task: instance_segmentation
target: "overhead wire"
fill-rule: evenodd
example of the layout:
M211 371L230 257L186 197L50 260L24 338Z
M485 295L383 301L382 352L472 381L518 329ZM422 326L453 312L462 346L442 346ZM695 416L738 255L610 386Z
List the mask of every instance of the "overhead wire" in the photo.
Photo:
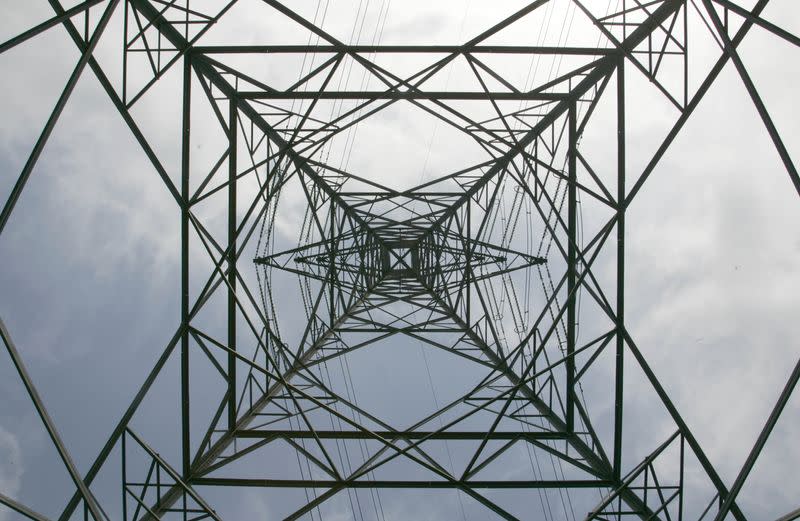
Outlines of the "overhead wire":
M495 310L494 317L498 322L498 326L501 332L501 343L505 343L506 333L501 309L505 306L506 295L509 295L509 304L515 331L519 336L523 325L517 320L524 315L523 311L518 309L518 313L514 313L514 307L520 307L514 293L514 305L511 304L511 296L513 292L514 285L510 275L506 274L501 277L503 282L499 304L493 286L489 286L490 302ZM498 206L485 235L493 236L498 217L500 217L500 223L505 222L501 237L501 246L508 247L513 238L517 220L513 216L518 205L519 191L515 191L509 218L506 220L505 201L504 193L505 183L501 188ZM546 521L553 518L552 511L548 495L539 489L539 498L542 511ZM546 28L548 28L553 15L552 3L548 3L545 13ZM536 468L531 457L530 444L525 444L533 474L537 476ZM527 91L527 84L531 77L534 61L532 57L525 82ZM540 32L537 45L540 45L548 29ZM520 121L516 118L513 124L515 131L518 127ZM537 70L540 57L537 55ZM527 428L526 423L522 422L523 427ZM538 467L538 454L536 457Z
M424 160L417 184L419 186L423 183L428 173L428 166L431 155L433 144L436 137L439 124L439 119L434 119L430 137L428 143ZM431 372L424 346L422 341L417 341L418 345L419 351L423 359L434 404L436 410L439 411L439 402L437 392ZM466 0L459 30L458 40L460 41L463 37L466 22L471 4L471 0ZM467 520L466 511L461 492L454 490L459 506L459 511L463 521ZM448 440L444 440L443 442L450 466L450 470L451 474L455 474L455 467ZM452 66L450 66L447 73L444 90L448 90L452 77ZM441 415L436 415L441 429L444 425Z
M345 166L345 170L350 161L355 141L355 131L358 126L358 122L348 130L348 132L342 158L340 165ZM508 242L511 243L511 238L515 235L516 225L516 220L513 229L509 235L508 225L511 223L510 215L508 220L505 219L505 202L502 197L499 206L501 209L497 212L495 214L492 225L488 228L493 230L499 214L501 222L506 221L506 227L504 230L504 236L503 241L505 241L505 235L508 235ZM512 296L505 288L500 297L499 304L497 297L492 290L490 293L494 302L493 307L498 310L504 308L507 297L510 307L512 300ZM551 206L551 211L548 218L552 217L553 206L560 208L563 203L566 196L566 189L563 190L564 194L560 194L563 180L557 178L556 183L556 188L554 202L560 198L561 200L559 204ZM575 15L576 7L572 6L573 7L569 21L569 25L567 25L567 15L564 18L559 36L559 43L561 42L561 38L564 34L568 35L571 30ZM421 174L421 178L425 176L433 144L436 134L436 127L435 125L428 145L428 149L426 153L426 157ZM526 303L526 307L523 311L518 309L516 314L513 310L512 313L512 317L515 323L515 329L521 329L517 324L517 320L522 320L521 317L530 316L530 306ZM433 384L433 380L430 374L430 368L427 362L427 356L426 358L423 350L422 352L428 374L429 380L434 398L435 403L438 403L435 388ZM379 33L377 27L373 35L373 44L376 40L376 34L378 34L377 41L379 42L382 36L389 10L387 6L381 28ZM546 30L541 32L539 36L540 41L542 41L550 27L550 23L553 17L554 8L552 8L549 13L546 13L547 23ZM529 77L533 82L539 67L540 56L537 56L535 68L533 70L533 75L531 75L531 69L534 66L532 58L528 73ZM555 59L551 64L548 76L551 78L553 77L553 71L557 75L561 66L561 59L556 66ZM526 241L531 248L532 246L531 241L533 237L533 230L529 223L526 224ZM359 41L363 30L366 17L366 7L364 13L361 17L361 21L355 41ZM526 281L525 302L530 303L530 283L528 279L529 274L528 274L526 269ZM545 255L548 255L554 239L551 235L547 241L544 249ZM549 268L545 267L546 273L549 280L549 290L554 292L552 277L549 272ZM351 62L345 81L345 85L348 85L350 80L350 74L352 73L353 67ZM305 303L307 293L309 298L311 297L310 288L306 287L302 292ZM563 340L560 338L561 334L557 327L556 333L558 344L562 346L563 350ZM545 240L540 240L537 253L541 254L545 244ZM526 203L528 207L525 211L526 215L530 215L530 205L533 203L526 197ZM274 234L271 233L272 226L269 226L270 230L267 234L267 238L271 239L273 245L274 243ZM362 89L367 85L364 83L367 72L365 68L362 74ZM579 232L580 242L582 245L583 239L583 224L581 221L581 228ZM549 498L546 493L545 496L546 500L551 517L552 517L552 510L549 504ZM513 298L515 306L519 307L519 303L515 293L514 292ZM353 31L351 35L351 42L355 32L356 25L358 20L355 21L353 27ZM323 13L323 23L328 7L327 1ZM301 68L301 78L307 58L304 56L303 66ZM562 497L562 506L566 514L567 508L564 500ZM500 325L503 332L503 338L505 338L505 329L501 320ZM509 214L513 215L515 211L514 203L512 203L512 208ZM310 71L313 66L314 58L312 57L309 69ZM341 114L343 102L340 101L339 108L340 114ZM264 292L262 290L262 302L266 307L266 303L263 297ZM515 128L518 128L519 121L514 121ZM348 379L352 384L352 375L348 374ZM529 454L529 460L530 458L530 449L529 444L526 444ZM564 476L563 466L560 468L562 477ZM518 216L520 215L521 209L521 204L520 209L516 210ZM609 6L606 11L610 10L610 5L613 0L609 0ZM448 83L449 81L449 74L453 72L451 68L448 72ZM579 210L582 222L583 214L582 210ZM360 13L363 0L359 4L359 11ZM345 387L355 389L346 383ZM340 75L339 80L341 82L344 75ZM319 12L321 1L317 8L317 12ZM309 225L308 233L311 233L311 226ZM548 294L548 289L544 288L545 294ZM462 29L463 31L464 21L462 18ZM537 451L535 449L533 452L535 457ZM540 495L540 502L544 503L542 498ZM448 446L447 451L449 456L450 451ZM330 153L330 145L329 143L328 154ZM541 267L539 267L540 276L541 278ZM383 12L383 3L381 7L381 12ZM274 303L271 306L274 312ZM464 514L462 504L462 517ZM308 306L310 304L306 303L304 307ZM562 330L565 327L562 322ZM343 376L346 374L343 368ZM583 390L581 386L581 394L583 394ZM538 456L536 456L537 462L538 467ZM302 227L305 228L305 221ZM574 518L574 511L571 516ZM549 9L551 4L547 4ZM309 43L311 40L311 35L309 38ZM531 175L536 175L533 171ZM528 247L526 251L531 251ZM452 467L452 457L450 462ZM570 505L572 509L571 501L569 501ZM600 40L598 40L598 45L599 47ZM527 85L528 78L526 78L526 83ZM316 22L316 13L315 15L315 24ZM544 282L542 279L542 283L544 287ZM308 286L307 280L305 285ZM370 4L368 0L366 4ZM319 37L317 37L317 41L319 41ZM501 319L502 317L502 313L500 313ZM363 511L361 515L363 519ZM504 288L507 286L504 283ZM585 401L585 396L582 401ZM561 463L560 458L558 463ZM516 193L515 195L515 202L516 200ZM349 374L349 367L347 372ZM541 469L539 473L541 476ZM508 279L510 281L510 275ZM349 454L347 456L349 460ZM366 80L368 83L369 79ZM310 468L308 470L310 473Z
M498 327L501 333L500 341L503 345L506 341L507 335L505 331L505 324L503 320L503 314L500 310L504 308L506 300L508 298L509 306L517 335L521 337L523 329L517 319L525 315L521 309L517 309L517 313L513 312L515 307L520 308L519 304L510 274L507 273L502 275L503 282L501 295L499 304L495 295L493 286L489 286L489 293L491 297L490 303L494 303L495 315L495 319L498 320ZM501 246L505 247L509 247L515 231L520 213L521 207L518 202L519 190L515 190L514 197L510 210L507 217L505 208L506 200L504 196L505 183L501 188L497 210L491 221L491 224L487 228L487 235L493 235L497 221L499 216L501 223L505 223L501 237ZM553 518L552 508L549 497L546 493L543 494L539 489L539 497L545 519ZM531 452L529 444L526 444L526 449L529 455L529 460L533 472L535 476L537 473L530 455ZM549 30L549 24L552 19L554 8L544 14L547 21L547 27ZM535 81L535 77L531 78L532 63L529 68L527 80ZM543 31L539 36L539 42L543 41L544 36L548 31ZM566 508L564 499L562 495L561 499L562 507L566 514ZM519 120L515 120L514 129L518 128ZM534 450L534 454L536 457L538 468L538 456ZM553 70L551 65L550 77L552 76ZM527 427L525 421L521 424ZM542 476L540 468L539 475ZM554 471L555 473L555 466L553 463ZM538 60L537 61L537 71L538 69Z
M571 1L567 6L566 12L564 16L559 34L558 41L558 45L564 45L566 39L571 32L577 8ZM530 87L530 82L534 82L536 78L539 65L541 59L539 55L531 58L527 76L525 82L525 90L527 91ZM548 81L554 77L558 77L563 60L563 56L560 56L558 60L551 61L550 68L548 75ZM545 13L546 29L540 32L537 45L541 45L544 37L549 31L549 25L553 17L554 8ZM567 504L569 507L569 513L574 519L574 509L570 496L565 499L562 495L561 500L563 509L567 514ZM578 240L578 244L582 244L583 231L583 214L579 207L579 215L581 220ZM549 272L549 267L545 266L545 271L551 291L554 291L552 277ZM563 341L561 338L561 332L557 326L556 332L557 342L561 347L563 353ZM543 236L540 241L538 253L541 254L544 243L546 239L544 235L547 230L546 226L543 231ZM564 472L561 460L558 460L559 466L558 470L553 463L553 470L558 474L559 470L563 478ZM556 193L554 200L558 200L562 182L561 179L557 180ZM554 237L550 236L547 242L545 255L550 253L549 252ZM530 279L526 269L526 296L530 295L529 290ZM578 382L583 403L585 403L585 397L583 391L582 384ZM518 118L515 118L514 125L514 130L518 129L521 123ZM528 243L527 251L530 252L530 233L525 235ZM519 313L515 315L512 309L512 318L516 324ZM561 196L560 204L555 207L560 208L566 194ZM541 278L542 272L542 266L536 266ZM531 104L520 102L520 109ZM551 206L550 217L554 215L555 208ZM546 296L548 292L544 284L544 280L541 280ZM609 4L607 7L607 13L610 9L611 0L609 0ZM526 297L526 308L530 301ZM505 204L505 200L501 200L501 206ZM516 202L516 200L512 204L512 211ZM598 39L597 47L599 47L600 39ZM526 309L524 315L530 310ZM548 9L554 4L548 5ZM509 287L514 288L513 283ZM501 328L504 327L501 321ZM505 283L503 287L508 287ZM578 297L577 302L581 302ZM551 453L551 459L553 458Z
M419 342L419 350L423 359L429 384L433 398L435 410L438 411L440 410L438 395L435 387L425 349L421 342ZM444 445L450 466L450 470L451 474L455 475L455 466L450 449L450 446L447 440L444 440ZM457 490L455 491L458 502L462 520L466 521L466 512L462 498L460 493ZM441 415L437 415L440 429L444 427L444 424Z
M379 44L382 39L391 4L391 0L381 2L371 40L372 45ZM357 406L357 395L352 377L349 361L346 357L339 357L340 367L345 378L345 384L349 384L348 397ZM380 519L386 518L380 491L376 489L369 489L370 496L376 517ZM341 171L347 171L357 131L360 121L348 129L347 137L350 143L347 159L340 164ZM351 32L351 42L355 44L360 43L369 7L369 0L364 9L361 22L359 26L358 34L353 36ZM367 440L359 440L358 444L362 459L366 462L368 451ZM371 78L367 76L368 70L363 69L359 90L364 91L367 87ZM354 60L353 59L345 81L345 89L349 84ZM356 419L360 422L362 421L361 414L356 411ZM374 470L367 474L374 478ZM358 118L360 114L360 110L354 117ZM347 139L344 147L347 148Z
M311 242L312 227L311 220L312 209L309 205L305 213L298 238L298 244L307 244ZM300 292L308 320L312 319L311 314L313 307L311 303L312 297L311 289L307 278L298 277L300 285ZM358 512L362 520L365 518L357 491L352 491L348 486L347 490L348 498L353 516ZM323 27L327 16L330 1L326 0L320 21L319 19L322 2L318 2L313 19L314 26ZM308 70L309 74L313 69L317 53L311 53L310 63L309 60L309 53L305 52L301 64L298 81L307 74L305 65L309 62ZM346 444L344 444L345 458L342 457L340 444L338 439L336 445L340 464L347 469L351 469L351 460ZM285 129L290 129L295 123L293 118L300 117L295 115L295 100L293 99L290 106L289 113L285 123ZM311 32L308 38L308 46L316 37L316 45L320 42L320 35ZM318 505L311 513L313 519L315 510L321 518L321 512ZM312 195L320 188L314 185L310 187ZM324 380L324 375L320 375L323 382L327 385L331 385L330 379ZM300 86L300 90L304 91L308 89L307 83ZM305 440L301 439L300 444L306 451ZM303 108L302 99L297 113L302 112ZM308 488L304 489L308 502L309 498ZM359 4L359 12L361 12L363 0ZM338 418L339 426L341 431L341 418ZM313 495L316 499L316 490L312 489ZM301 473L303 472L302 465L300 465ZM309 465L307 457L305 464ZM333 204L329 199L328 204ZM355 504L352 497L355 496ZM308 471L310 476L310 465ZM327 362L325 367L327 371Z
M359 44L365 25L370 5L370 1L360 0L349 40L351 44ZM356 405L358 404L349 363L345 356L338 356L347 399ZM375 28L372 39L373 44L380 41L388 16L391 0L384 0L381 4L378 14ZM337 439L336 442L340 463L350 474L352 471L352 459L346 443ZM379 490L371 489L369 493L376 518L385 520L385 514ZM348 486L348 495L352 512L356 517L356 510L363 521L364 514L357 488L351 491ZM354 65L354 60L350 59L346 68L346 73L339 74L337 88L341 88L342 82L348 88ZM337 109L336 102L331 107L331 120L338 118L342 113L344 104L342 100L338 106L338 113L333 117ZM350 142L350 153L352 153L352 144L355 138L353 132L358 123L348 129L346 143ZM326 374L320 373L321 379L332 385L327 359L324 363ZM362 459L366 460L367 448L365 440L359 440L358 444ZM326 162L330 155L331 145L330 140L327 144L327 152L324 146L319 155L325 155ZM365 70L362 76L361 91L365 88ZM346 161L340 161L340 170L346 170ZM356 411L354 419L361 422L361 415ZM338 428L342 430L342 420L338 417ZM342 445L344 450L344 459L342 455ZM332 405L338 410L336 403Z
M578 247L583 250L583 211L580 202L580 191L577 192L576 210L578 213L578 225L576 241ZM582 402L584 409L588 410L582 382L577 382L579 394L578 399ZM576 303L576 316L580 316L579 312L582 300L582 296L583 292L579 289L578 293L574 296ZM570 18L568 34L571 30L575 14L577 7L573 5L573 12ZM549 268L547 268L547 275L551 291L554 291L551 274L549 272ZM575 330L576 339L579 338L580 325L579 321L576 321ZM559 458L559 470L563 479L564 474L563 463ZM571 497L567 496L570 508L574 518L574 508L572 504ZM609 0L606 9L606 15L610 12L612 0ZM598 49L602 39L602 34L599 34L596 46ZM560 57L559 64L556 75L559 73L561 62L564 57ZM578 106L577 111L579 116L583 108L582 106ZM553 241L552 236L548 245L548 250ZM563 197L561 203L563 205ZM559 344L561 343L559 338Z
M299 276L298 281L308 324L310 325L313 320L312 314L314 311L313 296L308 278ZM314 229L313 220L311 214L310 204L304 215L298 240L299 244L309 243ZM322 521L322 514L319 504L309 512L313 521L314 517L315 510ZM305 438L299 440L301 446L304 451L308 451ZM309 478L311 480L311 472L309 458L303 458L308 468ZM304 491L307 503L310 502L309 497L309 488L305 486ZM315 488L311 488L311 494L315 501L318 496ZM310 195L313 196L315 191L320 191L318 187L312 186ZM290 416L290 428L295 429ZM291 402L294 408L300 407L296 403ZM297 456L300 460L299 452L295 451ZM301 473L302 476L302 463L300 463ZM303 349L302 344L297 349ZM313 332L311 338L314 338Z
M389 0L381 3L381 10L378 15L378 20L371 41L371 45L378 45L382 40L385 27L391 5L391 0ZM347 138L345 145L346 157L340 164L340 169L344 171L348 169L357 135L358 130L361 122L359 121L348 129ZM372 73L362 66L362 76L359 85L359 91L365 91L373 79ZM363 106L354 116L355 119L359 118L363 111ZM371 53L370 58L374 59L377 53ZM360 30L356 43L360 42ZM383 12L383 21L381 24L380 17ZM386 7L385 12L383 10L384 3Z

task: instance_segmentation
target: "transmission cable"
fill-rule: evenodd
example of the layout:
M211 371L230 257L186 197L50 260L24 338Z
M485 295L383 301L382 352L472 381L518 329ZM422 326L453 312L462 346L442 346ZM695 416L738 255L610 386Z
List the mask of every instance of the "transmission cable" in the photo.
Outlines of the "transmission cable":
M359 3L359 7L351 32L350 43L359 43L364 27L370 4L369 0L364 4L363 0ZM357 407L357 400L348 361L344 355L338 356L345 385L345 391L349 401L352 401ZM389 4L384 1L381 5L378 16L378 22L373 37L373 43L382 36L389 10ZM386 519L380 495L380 491L371 489L370 494L375 512L376 516L382 519ZM339 87L344 79L345 89L349 83L354 63L350 61L346 76L343 74L339 76ZM351 460L347 444L343 442L345 456L347 463L348 472L352 472L352 467ZM358 491L354 489L353 494L355 496L360 518L364 518ZM362 458L366 458L366 452L367 449L365 440L359 440L358 444L362 454ZM326 361L325 363L327 378L321 374L321 379L330 381L330 374ZM341 464L345 465L341 455L339 440L337 440L337 450ZM360 413L356 412L356 420L360 422L362 421ZM348 131L348 140L350 139L350 135L353 131L352 126ZM356 515L353 506L351 497L351 507L354 516ZM329 141L327 155L329 158L330 150L330 143ZM339 418L339 428L342 429L341 418ZM343 106L343 101L339 106L340 112ZM381 15L383 15L383 23L380 22ZM340 343L342 339L337 339L336 342ZM335 110L335 103L331 110ZM348 496L351 490L348 487ZM356 34L356 27L358 27L358 31ZM328 299L327 294L324 298ZM373 475L372 471L369 475Z

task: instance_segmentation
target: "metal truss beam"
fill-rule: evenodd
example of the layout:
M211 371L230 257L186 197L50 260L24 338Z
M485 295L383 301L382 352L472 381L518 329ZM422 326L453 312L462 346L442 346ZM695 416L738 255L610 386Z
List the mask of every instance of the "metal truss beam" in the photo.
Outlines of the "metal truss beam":
M735 505L735 500L743 486L781 415L800 379L800 360L798 360L783 389L773 409L733 484L729 493L722 504L714 521L723 521L728 514Z
M28 507L1 493L0 494L0 505L6 506L17 513L28 519L36 521L49 521L49 518L48 518Z
M88 0L76 5L38 25L0 44L0 54L40 34L45 31L66 21L76 15L87 11L92 7L107 0Z
M27 160L0 214L0 235L1 235L22 192L51 134L85 67L91 58L93 52L114 12L119 0L111 0L102 15L87 45L69 78Z
M310 91L241 91L236 95L241 99L250 100L290 99L305 100L448 100L481 101L518 101L522 100L535 101L558 101L566 98L569 93L558 93L486 92L452 91L433 91L429 92L421 91Z
M556 47L534 46L494 45L379 45L349 45L341 43L340 44L304 45L252 45L230 46L195 46L194 51L203 55L225 54L302 53L311 52L315 53L376 54L388 53L393 54L403 54L407 53L420 54L481 54L570 55L603 56L617 53L613 50L590 47Z
M79 473L72 457L64 444L62 439L37 390L1 317L0 320L0 335L15 368L37 413L45 428L52 443L77 490L76 494L84 503L95 521L101 521L105 519L98 503ZM35 515L33 511L9 500L4 502L24 515Z
M419 430L407 431L374 431L370 434L360 431L331 431L315 430L313 433L309 431L260 429L256 430L241 429L235 432L236 437L261 439L268 438L288 438L299 439L315 437L322 439L369 439L379 436L383 438L396 438L410 440L481 440L485 439L509 441L514 440L560 440L567 439L571 434L559 432L510 432L496 431L489 433L477 431L423 431Z
M586 488L605 488L613 486L613 482L601 480L567 480L491 481L426 481L380 480L358 481L307 480L253 479L229 478L195 478L195 484L202 486L222 486L274 488L311 488L330 489L338 487L344 487L356 489L363 488L390 489L457 489L461 488L480 489L533 489Z

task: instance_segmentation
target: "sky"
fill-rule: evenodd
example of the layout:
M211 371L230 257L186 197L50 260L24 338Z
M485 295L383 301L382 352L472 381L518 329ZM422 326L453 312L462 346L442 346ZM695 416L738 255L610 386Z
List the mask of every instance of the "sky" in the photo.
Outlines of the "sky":
M626 245L626 318L628 330L726 483L733 481L800 353L800 335L796 326L800 207L795 190L734 68L728 64L628 209ZM176 205L95 78L87 71L79 82L0 241L0 312L78 468L86 470L179 323L179 214ZM0 90L0 196L6 197L79 55L63 29L57 28L0 55ZM405 188L480 160L480 150L422 112L397 109L382 113L359 128L347 168L354 173ZM0 361L0 491L50 516L57 516L72 488L4 352ZM464 41L515 10L522 2L372 3L360 43L380 36L382 43L440 44ZM798 507L800 399L795 392L741 494L739 503L751 519L771 520ZM428 385L437 389L440 401L462 383L444 358L431 355L432 378L423 373L418 354L395 365L392 342L353 358L359 389L386 383L385 393L372 396L375 408L390 404L398 418L413 417L422 403L429 407ZM800 125L793 99L800 73L795 47L755 27L741 48L742 56L793 158L800 156ZM635 179L677 117L677 111L631 66L626 76L629 179ZM173 180L180 179L180 66L175 67L134 107L133 114ZM305 43L307 36L255 0L242 1L207 36L206 43ZM136 429L175 465L179 429L177 365L172 359L144 404ZM631 466L663 440L670 427L640 374L626 372L626 440ZM389 519L445 519L465 506L463 497L416 492L384 495ZM251 511L276 520L293 492L263 493L249 489L239 496L208 498L236 519ZM612 103L601 103L580 151L604 169L614 165L607 152L615 115ZM51 16L47 3L3 0L0 39L5 39ZM694 89L718 53L694 14L691 23L690 84ZM119 85L122 16L119 8L98 47L98 57L115 84ZM220 133L211 125L194 127L196 174L218 157ZM323 28L347 42L356 4L330 0ZM790 0L772 0L763 16L795 33L800 29L800 13ZM117 451L95 488L112 506L119 503ZM298 63L274 66L254 61L240 65L266 71L269 81L289 81L297 76ZM224 226L224 206L213 202L198 210L214 230ZM596 46L596 36L577 17L569 42ZM495 43L530 42L534 20L509 32ZM345 495L331 501L326 518L351 519ZM290 197L285 235L290 242L302 210ZM422 383L403 403L389 401L408 378ZM458 87L467 79L455 68L437 81L444 87ZM210 381L196 390L199 401L208 407L217 389ZM478 519L487 512L467 499L465 518ZM298 2L296 11L313 19L317 3ZM613 259L601 259L598 273L613 278ZM194 243L191 261L202 267L205 253ZM297 330L289 305L281 327ZM524 71L510 63L504 70L521 82ZM596 227L590 203L586 202L585 227ZM591 397L602 412L609 401L599 394ZM383 12L387 12L384 31L372 30ZM527 500L503 499L524 512ZM272 462L288 456L276 451L262 456ZM550 31L541 42L557 41L558 31ZM586 309L585 329L592 329L591 308ZM414 70L415 64L397 62L392 66ZM253 194L253 184L243 186L243 194ZM0 509L0 520L16 519Z

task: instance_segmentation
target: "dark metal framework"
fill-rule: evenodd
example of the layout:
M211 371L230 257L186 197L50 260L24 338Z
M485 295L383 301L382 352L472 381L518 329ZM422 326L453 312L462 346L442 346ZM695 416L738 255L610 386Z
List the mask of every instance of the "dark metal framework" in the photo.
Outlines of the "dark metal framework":
M123 519L220 519L201 493L208 487L287 487L314 491L287 519L310 515L335 494L355 489L420 488L460 490L502 519L518 518L486 493L488 489L600 489L603 495L586 519L689 519L687 502L696 501L685 475L690 459L708 484L701 519L745 518L735 500L800 376L798 364L734 484L726 487L626 330L624 294L625 211L726 64L733 62L799 194L800 176L736 49L755 25L796 46L798 37L760 17L767 0L747 9L727 0L625 0L615 13L600 15L590 2L572 1L609 43L606 47L499 46L485 42L549 2L538 0L464 44L448 46L347 45L276 0L263 0L278 14L305 28L323 43L315 45L205 46L201 37L237 3L220 0L212 13L193 9L188 1L87 0L65 10L58 0L50 0L54 17L0 45L1 53L51 28L64 27L82 55L0 214L1 234L83 70L88 66L100 82L181 210L181 324L88 471L82 474L74 464L27 373L9 333L0 321L2 339L77 489L59 519L70 519L78 512L91 519L115 519L92 494L91 485L115 449L122 455ZM401 429L358 405L358 400L323 376L327 364L394 337L420 342L483 368L486 375L455 400ZM332 166L320 152L362 121L398 104L410 104L465 134L492 159L404 191ZM625 68L643 73L680 114L643 172L626 173ZM179 181L173 181L130 111L171 68L183 65L182 164ZM675 430L636 466L627 469L622 453L624 361L642 371L671 418ZM136 411L169 358L180 358L182 436L180 462L173 467L131 427ZM229 57L279 55L300 58L309 52L321 57L321 63L289 88L275 88L233 64ZM604 179L578 145L602 96L610 97L617 111L616 128L610 128L617 171ZM512 55L570 57L569 72L524 90L492 68L487 57ZM309 472L298 478L236 477L235 464L278 442L304 459ZM523 444L557 459L562 473L521 480L483 476L486 469ZM199 100L212 110L226 143L216 163L198 178L193 163L193 114ZM721 54L694 91L688 84L688 17L698 15L721 47ZM211 421L198 433L192 417L192 364L195 356L210 362L222 388ZM123 85L115 86L92 53L116 9L124 10ZM614 404L610 430L597 430L579 386L605 357L609 360L605 382ZM306 320L298 333L281 335L274 292L288 273L299 280ZM281 244L275 238L287 191L294 188L306 210L298 244ZM481 89L471 91L429 90L426 82L458 58L466 61ZM577 333L580 294L592 303L602 325L593 339L581 342ZM361 67L380 88L343 90L334 81L345 65ZM541 277L543 288L537 310L523 309L516 294L521 275ZM434 447L447 442L471 442L460 473L444 464ZM382 64L400 55L430 57L428 66L406 77ZM605 213L586 233L580 231L580 200L591 199ZM226 225L221 233L203 215L204 203L224 197ZM592 268L603 254L615 258L615 283L608 289ZM424 479L407 479L383 470L399 460L410 462L426 473ZM526 221L541 233L546 250L521 247L518 239ZM314 109L319 103L352 100L352 108L324 121ZM347 445L368 448L362 460L345 464L333 451ZM202 311L215 305L221 294L226 323L210 326ZM47 518L1 494L0 503L30 519ZM463 108L472 102L489 106L496 116L479 121ZM211 264L190 265L190 247L206 252ZM257 241L255 269L241 257ZM94 8L101 14L90 27L88 12ZM507 102L525 103L525 109L509 110ZM258 289L245 274L256 269ZM504 333L504 323L513 323L514 335ZM241 189L256 177L257 190ZM497 286L508 301L498 304Z

